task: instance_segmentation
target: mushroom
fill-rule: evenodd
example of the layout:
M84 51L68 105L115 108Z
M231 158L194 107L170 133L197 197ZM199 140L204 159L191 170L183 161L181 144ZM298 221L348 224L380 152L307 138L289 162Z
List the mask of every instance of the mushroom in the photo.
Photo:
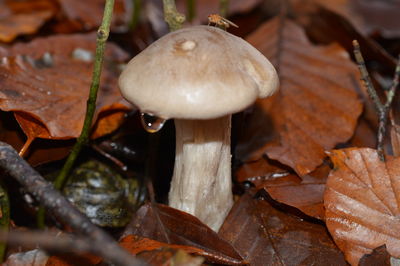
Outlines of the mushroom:
M194 26L169 33L152 44L130 61L119 78L119 85L123 96L141 110L142 114L159 117L156 128L146 125L153 131L157 130L165 119L174 119L176 131L176 158L169 196L169 205L195 216L215 231L219 229L233 204L231 174L230 132L231 128L231 114L241 111L253 104L257 98L269 96L277 90L279 83L277 74L271 63L257 50L244 40L216 27L204 26Z

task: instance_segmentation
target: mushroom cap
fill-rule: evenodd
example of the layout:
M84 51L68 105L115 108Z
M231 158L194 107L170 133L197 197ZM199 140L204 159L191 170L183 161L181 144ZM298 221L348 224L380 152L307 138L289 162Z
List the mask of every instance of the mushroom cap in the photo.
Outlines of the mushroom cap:
M277 73L272 65L258 50L242 39L216 27L206 26L193 26L169 33L152 44L135 57L129 62L119 78L119 84L122 95L142 111L165 119L173 118L184 119L211 119L238 112L248 107L258 98L266 97L274 93L279 85Z

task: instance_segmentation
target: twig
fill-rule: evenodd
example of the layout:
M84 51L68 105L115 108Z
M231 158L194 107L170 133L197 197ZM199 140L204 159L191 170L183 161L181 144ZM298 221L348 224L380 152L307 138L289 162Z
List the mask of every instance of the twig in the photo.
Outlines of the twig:
M372 83L366 67L365 62L362 55L358 41L354 39L353 43L355 59L356 59L361 75L361 78L366 88L368 93L374 104L378 114L378 121L377 146L377 150L380 158L383 162L385 160L384 155L384 151L383 146L386 129L387 120L389 111L397 89L399 83L400 69L400 55L399 57L396 68L393 80L392 85L389 90L386 94L386 101L383 105Z
M93 118L96 107L97 94L99 86L105 46L107 40L109 35L111 21L114 4L114 0L106 0L102 24L99 28L97 33L96 48L94 66L91 84L84 123L81 133L72 149L72 150L59 174L55 180L54 183L55 188L61 189L65 183L67 177L82 148L88 141Z
M44 231L9 231L11 232L0 231L0 242L6 242L11 245L37 246L41 249L54 252L61 253L67 253L84 254L89 253L100 257L104 257L104 248L102 243L93 241L86 237L72 235L66 234L56 235L56 234Z
M229 4L229 0L220 0L219 3L220 1L219 8L219 14L223 17L227 17L228 15Z
M0 230L7 232L9 230L10 218L10 212L9 199L7 191L4 189L3 182L0 182L0 210L1 214L0 221ZM6 244L4 243L0 243L0 263L4 262L4 257L6 248Z
M103 248L102 255L103 258L118 265L144 265L124 250L106 233L91 223L89 219L78 211L70 202L63 197L59 191L54 188L52 184L43 179L25 160L21 158L15 150L8 144L0 142L0 167L6 171L11 176L15 179L45 207L54 213L56 217L64 223L69 225L73 229L97 242L102 244Z
M175 2L174 0L163 0L164 18L164 19L167 23L169 25L170 31L174 31L180 29L182 25L185 20L185 16L177 11L176 7Z

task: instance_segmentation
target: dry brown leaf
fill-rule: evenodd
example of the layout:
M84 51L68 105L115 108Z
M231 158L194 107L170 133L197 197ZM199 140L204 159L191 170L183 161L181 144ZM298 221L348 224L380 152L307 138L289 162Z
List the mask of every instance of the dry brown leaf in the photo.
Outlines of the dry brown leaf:
M324 220L325 212L323 205L323 196L325 188L326 179L330 169L326 164L321 166L311 173L306 175L301 178L284 170L271 165L269 161L263 158L255 162L247 163L240 167L237 173L238 180L242 182L247 181L252 182L255 186L257 190L264 190L264 193L261 194L278 202L298 209L307 215L319 219Z
M266 153L271 158L291 167L301 176L311 172L322 163L326 150L330 150L336 145L347 141L353 134L359 116L362 110L362 106L355 89L360 86L358 69L350 60L346 52L337 45L323 46L313 46L307 39L302 29L291 21L275 18L263 25L246 39L266 56L267 56L278 70L281 84L280 91L270 98L259 100L256 105L253 113L244 127L245 131L237 148L237 155L240 160L256 160Z
M385 38L394 38L400 36L400 23L398 16L400 9L400 1L382 1L376 0L372 1L368 0L335 0L331 1L317 0L311 0L345 17L361 32L367 35L379 31ZM302 4L304 5L304 0L301 0Z
M102 20L104 9L105 4L106 0L92 0L88 1L74 0L56 0L60 3L61 10L64 14L69 22L69 27L70 27L69 31L85 30L86 31L95 29L99 27ZM131 5L124 0L115 0L114 7L112 19L111 30L115 31L127 29L127 25L131 19L132 13ZM66 29L68 26L63 24L63 29ZM59 29L60 25L57 26Z
M359 266L395 266L396 264L392 265L390 260L391 256L387 253L386 246L384 245L377 248L375 248L371 254L364 255L360 260Z
M297 0L298 4L294 6L296 19L305 29L308 35L314 42L326 44L334 43L338 43L351 54L353 53L353 48L352 41L356 39L360 44L363 55L370 60L375 61L379 63L379 69L383 71L388 75L392 75L393 72L396 65L396 60L387 51L371 38L361 33L349 22L347 18L331 10L315 4L314 0L299 1ZM369 100L368 96L365 97L367 104ZM374 109L371 110L374 114Z
M23 1L1 1L0 6L0 42L10 42L20 35L33 34L48 20L53 17L56 11L56 6L52 1L46 0L27 0Z
M241 265L243 262L241 257L233 247L226 241L218 236L217 234L195 217L187 213L181 211L161 204L153 205L149 203L140 208L136 213L131 222L127 227L123 236L131 235L135 235L166 243L193 247L202 250L201 255L206 257L207 261L221 264L234 265Z
M386 162L380 161L377 150L366 148L353 148L341 150L334 150L330 155L335 167L330 174L327 181L324 202L326 210L326 224L337 245L345 254L347 260L353 265L357 265L361 257L365 254L370 254L374 248L386 244L387 250L391 256L400 257L400 221L399 217L400 211L400 163L400 158L388 156Z
M220 230L219 235L230 242L251 266L276 265L346 265L343 255L335 245L326 231L324 226L304 221L291 215L286 214L275 209L264 200L254 199L250 194L245 194L236 202Z
M132 235L129 235L120 240L120 245L131 253L146 261L150 265L162 265L173 262L177 263L181 259L185 261L183 265L192 265L188 263L192 262L191 261L197 265L201 265L203 258L198 258L190 256L185 256L177 252L178 250L184 251L185 254L196 254L200 256L208 255L202 250L194 247L188 246L168 244L150 239ZM145 253L149 251L154 251L151 254Z
M0 108L5 111L12 111L17 112L16 117L27 137L35 137L57 139L67 139L79 136L83 123L86 107L86 103L92 75L93 54L95 47L95 34L65 36L61 35L45 38L40 38L26 44L17 44L9 49L0 50L0 55L3 56L0 66ZM105 59L106 63L102 75L97 104L96 117L103 114L103 119L119 119L111 122L98 122L98 130L93 133L94 137L108 133L119 126L121 122L121 115L114 114L129 109L129 104L122 99L116 84L116 80L119 72L116 64L127 59L127 55L116 46L108 43ZM31 129L33 124L41 131Z

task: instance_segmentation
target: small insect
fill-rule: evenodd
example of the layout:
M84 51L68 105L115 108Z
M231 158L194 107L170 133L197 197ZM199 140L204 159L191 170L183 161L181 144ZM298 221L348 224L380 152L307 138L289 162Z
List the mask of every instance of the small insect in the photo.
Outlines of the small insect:
M223 17L217 14L210 14L208 17L208 21L209 21L208 25L210 25L212 23L216 25L224 27L226 29L230 27L231 26L233 26L237 28L240 26L238 26L234 23Z

